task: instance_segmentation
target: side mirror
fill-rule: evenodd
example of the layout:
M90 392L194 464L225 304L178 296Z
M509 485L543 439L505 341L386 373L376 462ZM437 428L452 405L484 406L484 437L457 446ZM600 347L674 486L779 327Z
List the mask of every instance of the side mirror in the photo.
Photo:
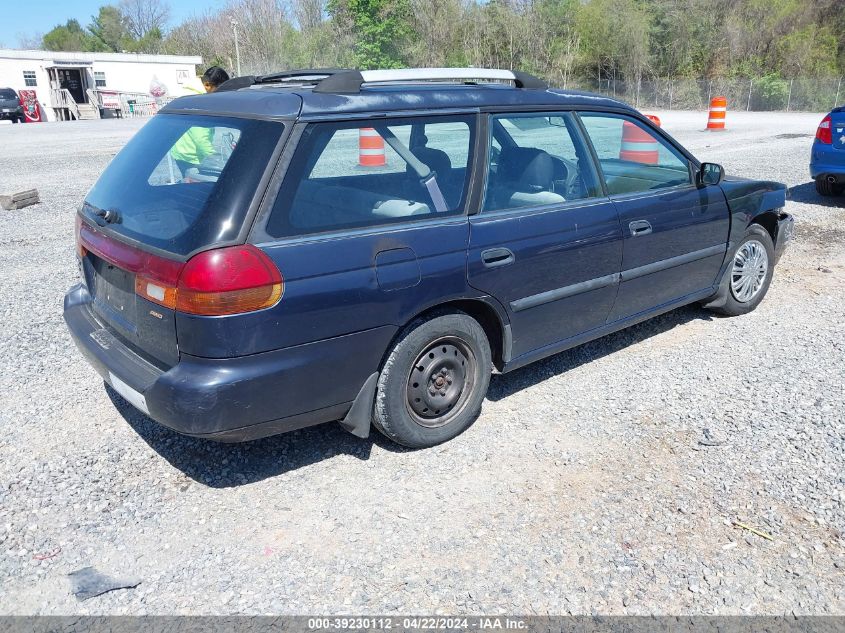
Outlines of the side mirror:
M715 185L721 184L725 174L724 169L720 164L705 162L700 165L697 175L698 186Z

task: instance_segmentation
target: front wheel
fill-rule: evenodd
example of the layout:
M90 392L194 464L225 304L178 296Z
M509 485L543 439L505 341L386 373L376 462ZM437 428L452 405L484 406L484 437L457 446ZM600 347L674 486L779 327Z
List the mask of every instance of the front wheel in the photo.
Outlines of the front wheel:
M406 328L387 359L379 378L373 420L376 427L385 435L399 444L413 448L431 447L453 438L468 428L478 416L489 384L491 369L491 351L485 332L476 320L465 313L456 311L436 313L430 317L417 319Z
M760 225L752 224L747 228L744 236L735 252L733 260L725 273L728 277L727 282L727 299L724 306L713 308L715 312L731 316L745 314L755 309L763 299L767 292L772 280L774 263L774 247L772 239L768 232Z

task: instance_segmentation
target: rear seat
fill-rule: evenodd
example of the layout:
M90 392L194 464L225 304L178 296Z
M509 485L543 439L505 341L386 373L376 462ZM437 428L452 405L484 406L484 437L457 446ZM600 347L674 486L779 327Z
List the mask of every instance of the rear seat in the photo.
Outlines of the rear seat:
M306 180L300 183L291 212L290 221L295 227L307 229L359 223L369 223L373 217L394 218L430 214L430 208L427 204L402 199L388 198L382 195L350 187L326 185Z

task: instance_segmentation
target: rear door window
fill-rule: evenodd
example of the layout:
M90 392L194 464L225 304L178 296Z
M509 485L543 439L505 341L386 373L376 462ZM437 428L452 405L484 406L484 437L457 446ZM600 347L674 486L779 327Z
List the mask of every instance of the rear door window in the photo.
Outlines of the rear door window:
M355 122L312 123L304 130L268 220L266 231L271 237L282 237L349 228L372 226L461 214L464 210L470 164L470 149L474 143L475 119L471 115Z
M623 116L600 113L580 113L581 119L594 147L610 194L636 193L693 184L688 159L668 142L635 119Z
M149 121L114 158L88 195L83 206L87 214L93 218L105 211L116 211L117 221L107 225L109 230L145 244L183 256L199 248L234 239L238 235L250 204L283 130L283 123L236 118L160 114Z

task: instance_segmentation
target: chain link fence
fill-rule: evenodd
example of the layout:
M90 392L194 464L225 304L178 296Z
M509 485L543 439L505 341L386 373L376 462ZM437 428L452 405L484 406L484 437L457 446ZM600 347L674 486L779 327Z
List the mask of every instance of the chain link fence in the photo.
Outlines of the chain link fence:
M602 94L630 103L639 109L707 110L712 96L723 96L727 98L729 110L826 112L845 101L845 86L841 78L806 78L784 79L773 77L764 77L757 79L721 79L705 80L683 79L664 79L636 81L611 80L570 82L565 88L585 90Z

